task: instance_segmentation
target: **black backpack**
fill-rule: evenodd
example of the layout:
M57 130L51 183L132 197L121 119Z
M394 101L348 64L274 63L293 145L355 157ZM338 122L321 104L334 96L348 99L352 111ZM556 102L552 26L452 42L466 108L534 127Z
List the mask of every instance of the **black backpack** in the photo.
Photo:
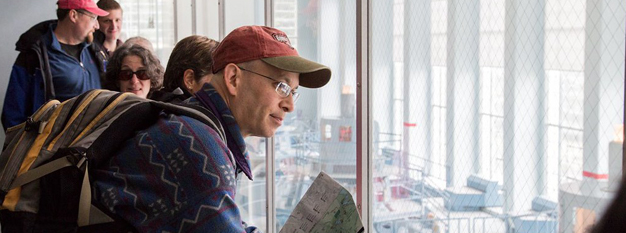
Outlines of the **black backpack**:
M91 190L89 169L97 168L113 156L125 140L134 136L136 131L144 129L155 123L162 114L172 114L189 116L210 126L225 140L224 131L213 114L204 108L167 103L140 98L133 94L101 90L93 90L61 103L56 100L49 101L23 123L8 129L2 153L0 157L0 224L3 232L130 232L135 231L131 226L96 203L91 203Z

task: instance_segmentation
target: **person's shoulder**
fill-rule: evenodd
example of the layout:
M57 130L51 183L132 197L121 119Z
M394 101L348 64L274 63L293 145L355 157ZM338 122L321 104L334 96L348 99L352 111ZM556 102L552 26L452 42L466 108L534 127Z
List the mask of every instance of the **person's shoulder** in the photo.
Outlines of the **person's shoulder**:
M191 96L187 95L184 93L178 87L176 90L172 91L168 91L163 89L152 92L149 98L156 101L165 102L175 104L183 104L183 102Z
M47 33L51 30L52 25L56 23L58 20L47 20L49 21L44 21L37 24L33 26L21 35L16 43L16 51L27 51L31 49L38 41L42 40Z
M95 30L93 33L93 39L94 37L93 43L96 44L102 45L103 44L105 39L106 39L106 35L102 32L99 30Z
M210 144L215 143L222 142L221 137L214 128L190 116L173 114L174 113L163 113L162 116L153 127L169 131L171 137L172 136L177 137L181 136L189 138L190 137L201 140L202 143L208 143ZM220 124L217 121L216 124Z

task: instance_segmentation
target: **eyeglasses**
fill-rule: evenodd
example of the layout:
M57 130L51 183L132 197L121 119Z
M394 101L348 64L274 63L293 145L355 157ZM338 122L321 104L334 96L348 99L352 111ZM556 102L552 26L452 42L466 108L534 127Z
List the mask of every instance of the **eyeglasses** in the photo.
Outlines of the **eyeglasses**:
M138 79L143 80L149 80L150 78L146 72L146 70L140 70L136 71L128 70L121 70L118 76L118 80L122 81L126 81L132 79L133 75L136 75Z
M89 13L86 12L88 11L80 10L76 10L76 12L84 15L90 18L91 21L94 22L97 20L97 16L95 15L93 15Z
M238 68L244 71L246 71L257 75L271 80L278 83L277 84L275 90L281 97L288 97L290 94L295 104L301 94L299 93L294 90L286 83L277 80L273 78L253 71L245 69L239 66L238 67Z

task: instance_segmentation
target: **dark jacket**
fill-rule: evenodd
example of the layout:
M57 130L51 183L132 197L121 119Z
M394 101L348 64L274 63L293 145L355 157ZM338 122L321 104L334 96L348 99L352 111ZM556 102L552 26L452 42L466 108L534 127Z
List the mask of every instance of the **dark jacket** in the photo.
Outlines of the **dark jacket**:
M106 40L106 35L102 32L100 30L96 30L93 34L94 38L94 43L93 41L92 46L97 46L99 50L100 50L104 51L105 57L107 61L110 59L109 51L103 46L105 38ZM118 39L117 40L117 47L122 46L123 42L122 40Z
M16 50L20 52L13 66L4 102L1 120L5 130L10 127L22 123L42 105L47 101L53 99L65 100L91 89L101 88L101 82L105 72L105 53L95 46L85 43L81 43L80 61L64 52L54 34L54 30L57 20L49 20L37 24L21 35L16 44Z

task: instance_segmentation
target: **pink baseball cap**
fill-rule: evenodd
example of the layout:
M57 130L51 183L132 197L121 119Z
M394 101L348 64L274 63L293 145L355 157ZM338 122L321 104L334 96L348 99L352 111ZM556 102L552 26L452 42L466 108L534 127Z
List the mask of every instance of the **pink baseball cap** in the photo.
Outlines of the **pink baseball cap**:
M223 69L228 63L240 63L255 60L261 60L270 65L282 70L299 73L299 82L300 86L311 88L318 88L327 84L331 77L331 70L327 67L321 64L305 59L299 56L298 52L291 45L289 39L285 33L277 29L264 26L243 26L234 30L223 39L212 54L214 64L212 68L214 74Z
M106 11L99 8L93 1L94 0L59 0L57 4L59 9L76 9L74 10L82 9L90 12L98 16L107 16L109 13Z

